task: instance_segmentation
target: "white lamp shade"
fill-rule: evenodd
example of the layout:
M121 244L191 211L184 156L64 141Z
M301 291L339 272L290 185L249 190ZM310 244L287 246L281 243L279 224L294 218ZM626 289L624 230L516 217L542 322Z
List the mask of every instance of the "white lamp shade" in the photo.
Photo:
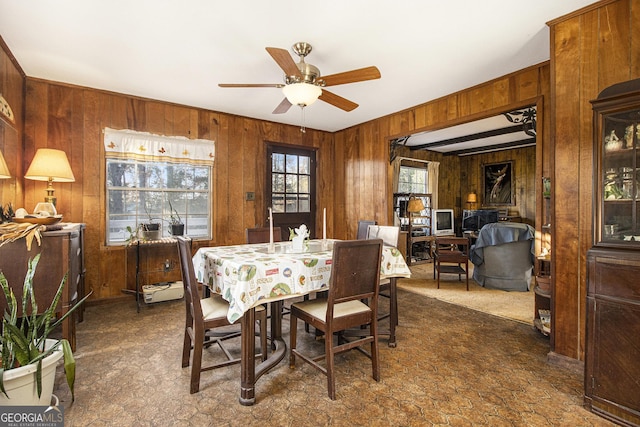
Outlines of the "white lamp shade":
M322 93L322 89L318 86L307 83L293 83L283 87L283 92L288 101L293 105L307 106L314 103Z
M61 150L45 148L38 149L24 177L33 180L44 181L65 182L74 182L75 179L65 152Z
M2 152L0 152L0 179L6 179L11 178L11 176L8 167L2 154Z

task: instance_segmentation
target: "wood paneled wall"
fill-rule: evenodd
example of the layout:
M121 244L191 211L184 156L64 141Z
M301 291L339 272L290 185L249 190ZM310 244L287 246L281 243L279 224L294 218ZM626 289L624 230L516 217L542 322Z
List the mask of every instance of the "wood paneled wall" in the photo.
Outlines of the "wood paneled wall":
M15 117L15 123L10 122L0 115L0 151L5 159L11 175L10 179L0 179L0 205L4 206L10 202L15 208L17 203L22 203L23 194L22 163L23 156L22 143L22 138L24 123L24 99L25 77L23 71L10 53L3 39L0 36L0 93L10 105Z
M216 140L216 155L214 169L213 210L213 241L197 243L201 245L225 245L243 243L245 228L265 224L267 208L263 198L267 141L291 144L317 149L318 206L334 210L332 195L335 183L332 178L333 134L307 129L307 133L301 133L299 128L162 102L28 78L25 139L24 151L26 159L31 159L37 147L51 147L61 149L67 153L76 178L75 183L55 185L58 206L66 221L87 223L86 240L87 288L95 290L92 299L102 300L120 296L126 280L126 253L123 247L105 247L105 212L103 128L107 127L118 129L129 129L165 135ZM25 181L24 206L32 206L43 197L44 183ZM245 201L245 193L250 191L256 194L256 201ZM333 232L333 223L330 216L327 227L330 236Z
M552 252L554 285L552 327L555 339L554 350L557 354L580 360L584 360L586 293L586 253L593 243L592 205L593 201L593 135L592 110L589 101L595 99L601 90L613 84L640 77L640 32L637 27L640 20L640 0L605 0L548 23L551 33L552 94L554 155L552 183L552 197L553 203L552 220L554 243Z
M531 104L538 105L538 143L535 149L511 150L503 154L479 155L460 158L453 156L444 156L435 152L400 150L397 155L440 162L439 197L439 207L455 207L458 212L466 206L464 198L470 190L480 191L479 183L480 165L492 159L503 159L516 160L517 176L517 206L513 207L531 224L541 224L541 184L535 180L535 176L542 176L545 161L549 159L547 144L549 132L544 124L548 118L547 105L549 94L549 63L543 63L497 79L397 113L335 133L336 155L336 179L341 183L335 187L344 201L344 211L335 224L337 235L355 238L358 219L375 219L381 224L392 224L392 177L389 159L389 141L394 138L426 130L435 130L498 114Z

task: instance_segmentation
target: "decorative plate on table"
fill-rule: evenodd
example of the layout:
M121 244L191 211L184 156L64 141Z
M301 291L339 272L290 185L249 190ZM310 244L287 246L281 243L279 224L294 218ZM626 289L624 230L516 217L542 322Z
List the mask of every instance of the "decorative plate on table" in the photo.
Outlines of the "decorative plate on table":
M29 217L19 218L15 217L11 220L16 223L28 223L44 225L50 225L58 223L62 220L62 215L54 215L56 216L42 217Z

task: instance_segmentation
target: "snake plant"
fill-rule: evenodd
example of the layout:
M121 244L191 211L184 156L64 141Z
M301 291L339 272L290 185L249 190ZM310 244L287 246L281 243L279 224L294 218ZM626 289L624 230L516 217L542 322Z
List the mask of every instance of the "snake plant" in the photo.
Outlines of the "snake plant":
M67 278L67 273L62 279L55 295L49 307L40 314L34 292L33 281L40 254L37 254L33 259L29 259L27 273L24 281L21 305L23 317L18 317L18 305L16 298L3 273L0 270L0 282L7 304L7 308L2 319L2 332L0 336L1 356L0 377L0 391L6 395L3 379L4 371L31 364L37 364L36 378L38 397L42 394L42 360L58 349L62 347L65 373L69 388L74 400L75 361L70 344L67 339L60 339L52 346L45 350L44 345L50 333L57 327L77 308L88 298L90 294L84 297L60 318L56 318L56 312Z

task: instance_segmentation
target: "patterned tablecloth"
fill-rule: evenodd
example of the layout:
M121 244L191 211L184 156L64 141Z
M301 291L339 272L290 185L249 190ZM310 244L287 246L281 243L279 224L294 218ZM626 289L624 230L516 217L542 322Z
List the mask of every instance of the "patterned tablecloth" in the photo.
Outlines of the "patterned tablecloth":
M228 318L230 322L236 322L249 308L270 300L287 298L306 294L328 287L331 270L333 240L327 241L324 246L320 240L309 241L308 252L292 253L290 242L275 243L275 252L269 254L269 243L200 248L193 257L194 267L198 280L206 284L230 303ZM400 251L394 247L384 246L381 267L381 278L400 277L410 277L411 273Z

